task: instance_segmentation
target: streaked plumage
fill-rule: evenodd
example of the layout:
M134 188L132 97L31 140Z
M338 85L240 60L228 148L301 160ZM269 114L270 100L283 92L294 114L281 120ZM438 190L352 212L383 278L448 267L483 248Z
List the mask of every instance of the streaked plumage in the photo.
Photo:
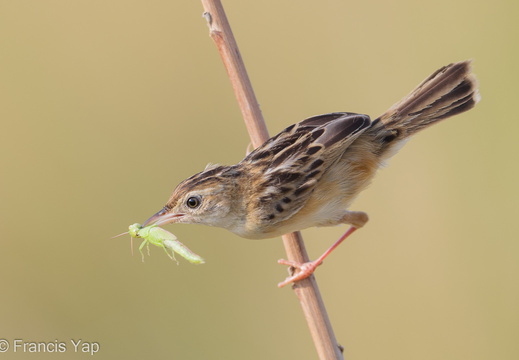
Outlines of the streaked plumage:
M369 116L351 113L332 113L312 117L290 126L269 140L245 157L240 163L230 166L211 166L180 183L174 191L164 208L145 223L198 223L225 228L243 237L257 239L274 237L290 232L314 226L328 226L346 223L356 228L361 227L368 219L364 213L347 211L353 200L369 183L382 163L396 152L411 135L443 119L471 109L479 99L475 77L470 73L470 62L466 61L448 65L436 71L407 96L374 121L370 121Z

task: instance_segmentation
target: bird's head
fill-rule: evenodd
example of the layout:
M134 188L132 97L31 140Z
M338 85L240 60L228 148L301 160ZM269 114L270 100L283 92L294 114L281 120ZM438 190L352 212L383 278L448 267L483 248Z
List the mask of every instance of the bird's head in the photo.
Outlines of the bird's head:
M233 214L233 205L236 182L236 178L241 174L232 167L222 166L215 166L207 168L202 172L194 175L180 183L175 189L164 207L145 222L143 226L155 225L160 226L171 223L201 224L228 228L229 221L234 221Z

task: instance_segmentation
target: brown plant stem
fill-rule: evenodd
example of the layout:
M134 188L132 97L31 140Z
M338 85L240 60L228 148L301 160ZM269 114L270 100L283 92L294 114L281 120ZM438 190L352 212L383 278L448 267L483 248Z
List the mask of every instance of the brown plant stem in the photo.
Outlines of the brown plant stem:
M268 131L238 48L220 0L201 0L204 8L204 16L207 21L211 36L217 47L225 66L252 142L253 147L258 147L269 138ZM320 359L343 359L342 353L338 345L314 276L308 278L297 282L293 287L301 305L315 346ZM300 232L283 235L283 240L288 260L299 262L307 262L309 259Z

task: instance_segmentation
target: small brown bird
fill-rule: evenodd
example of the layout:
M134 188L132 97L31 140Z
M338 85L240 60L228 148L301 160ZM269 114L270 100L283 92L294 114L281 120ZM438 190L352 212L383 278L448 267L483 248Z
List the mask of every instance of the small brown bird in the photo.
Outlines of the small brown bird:
M148 219L144 225L173 223L202 224L224 228L244 238L257 239L269 238L315 226L331 226L345 223L352 227L327 251L315 261L299 264L283 260L278 262L300 269L296 274L286 279L280 286L308 277L330 252L354 231L364 225L368 219L367 213L347 210L354 199L370 182L379 167L389 158L396 153L411 135L441 120L471 109L479 100L476 78L471 73L469 60L445 66L433 73L408 95L382 115L373 121L366 115L351 113L333 113L315 116L290 126L250 153L238 164L230 166L210 166L180 183L174 190L164 208Z

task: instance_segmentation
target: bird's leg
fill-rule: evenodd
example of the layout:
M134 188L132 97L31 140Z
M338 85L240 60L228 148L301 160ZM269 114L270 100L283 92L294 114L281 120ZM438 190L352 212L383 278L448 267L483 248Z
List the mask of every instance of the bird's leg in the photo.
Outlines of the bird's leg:
M278 284L280 288L290 283L298 281L306 278L313 274L313 273L318 266L322 264L323 260L337 247L356 230L364 225L368 221L368 217L366 213L362 212L347 211L343 217L341 222L351 225L349 229L327 250L316 260L304 263L299 263L282 259L278 260L279 264L287 265L291 267L300 270L295 274L288 277L282 282Z

